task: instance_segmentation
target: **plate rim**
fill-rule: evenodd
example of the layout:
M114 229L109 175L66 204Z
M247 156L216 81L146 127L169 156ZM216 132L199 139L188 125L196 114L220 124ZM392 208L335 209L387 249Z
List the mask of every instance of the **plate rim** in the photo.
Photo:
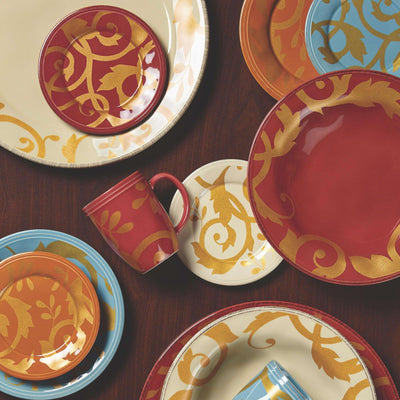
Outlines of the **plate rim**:
M207 282L228 287L241 286L255 282L267 276L275 270L284 259L272 249L276 255L276 259L274 263L272 263L273 267L271 268L266 267L263 272L249 277L245 279L237 279L233 281L227 281L223 278L225 274L208 277L201 273L197 267L198 262L193 266L185 257L179 249L178 256L187 269L198 277ZM186 188L188 182L191 183L196 176L203 171L209 169L217 168L221 165L232 166L241 166L244 170L244 176L246 181L247 179L248 160L230 158L228 159L224 159L216 160L201 166L189 174L182 182ZM172 199L169 210L169 215L178 207L177 203L179 200L179 192L176 191ZM269 241L265 238L264 242L269 244ZM178 243L180 236L178 233ZM190 191L189 193L190 197L192 194Z
M362 367L365 377L368 381L371 389L372 399L377 400L376 392L372 377L364 361L357 351L346 338L345 336L340 333L337 329L331 326L326 322L321 319L300 310L291 309L290 307L278 306L254 306L254 307L237 310L222 316L211 322L204 327L187 341L176 356L169 369L165 377L163 385L161 389L160 400L167 400L166 393L168 381L171 377L172 371L178 364L184 354L194 342L215 326L229 318L239 316L248 312L254 312L271 311L271 309L301 316L313 320L327 329L341 339L341 343L347 346L358 360Z
M239 38L242 54L246 64L251 74L264 91L265 91L276 100L282 99L285 95L291 91L285 92L272 83L265 76L259 67L257 62L255 60L253 53L249 51L250 47L249 28L249 19L250 13L254 4L255 0L244 0L240 13L239 24ZM289 76L296 80L296 86L300 85L305 82L305 81L295 76L282 65L274 52L271 44L271 50L274 58L281 68L279 69L286 72L288 77ZM266 2L271 3L272 7L271 16L274 9L280 0L266 0ZM268 39L270 34L270 26L268 29ZM267 24L270 25L270 19Z
M300 266L294 261L290 260L273 240L264 227L262 223L262 220L257 211L255 204L251 182L252 182L251 169L254 158L256 144L258 140L261 128L270 117L284 102L286 98L293 95L307 86L319 80L327 78L331 76L349 74L359 74L384 76L388 79L393 80L398 80L400 84L400 78L380 71L359 69L345 69L343 70L332 71L318 76L309 81L305 82L291 91L275 104L268 112L258 127L252 143L248 158L249 162L248 174L249 196L252 209L260 229L271 245L283 258L288 263L301 272L311 277L328 283L349 286L365 286L387 282L395 279L400 276L400 271L386 276L360 281L352 281L334 278L328 278L314 274L310 271Z
M99 252L82 240L65 232L47 229L30 229L12 233L0 239L0 246L5 247L8 243L16 239L22 240L31 238L37 239L62 240L75 245L89 254L97 261L96 265L106 277L112 288L115 301L115 325L112 337L110 343L110 350L102 357L97 365L96 369L92 370L83 378L68 385L52 389L44 392L29 390L22 390L20 386L16 386L11 384L5 385L0 379L0 391L18 398L33 400L51 400L70 395L77 392L86 387L98 378L106 369L110 363L119 347L123 333L125 316L125 310L122 292L118 281L111 267L100 254Z

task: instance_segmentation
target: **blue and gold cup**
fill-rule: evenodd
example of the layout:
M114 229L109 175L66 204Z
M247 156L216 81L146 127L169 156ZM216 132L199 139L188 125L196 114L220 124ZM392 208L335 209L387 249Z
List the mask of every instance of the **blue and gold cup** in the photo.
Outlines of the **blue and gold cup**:
M262 371L256 376L235 396L233 400L311 400L311 399L304 390L286 370L276 361L270 361Z

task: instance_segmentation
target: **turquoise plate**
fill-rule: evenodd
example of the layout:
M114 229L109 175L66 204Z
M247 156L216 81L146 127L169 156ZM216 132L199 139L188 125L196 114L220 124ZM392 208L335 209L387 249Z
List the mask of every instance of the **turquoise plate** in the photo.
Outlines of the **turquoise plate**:
M305 35L307 50L312 63L319 73L324 73L344 69L357 68L377 70L400 76L400 0L314 0L308 12L305 28Z
M0 371L0 391L16 397L27 399L53 399L66 396L79 391L97 378L105 369L113 357L118 347L122 334L124 322L124 307L122 295L117 279L110 267L98 252L82 241L65 233L49 230L29 230L16 233L0 239L0 260L22 252L40 250L60 255L68 259L81 268L93 283L99 299L101 311L101 318L99 334L91 351L81 364L66 374L54 379L43 381L26 381L14 378Z

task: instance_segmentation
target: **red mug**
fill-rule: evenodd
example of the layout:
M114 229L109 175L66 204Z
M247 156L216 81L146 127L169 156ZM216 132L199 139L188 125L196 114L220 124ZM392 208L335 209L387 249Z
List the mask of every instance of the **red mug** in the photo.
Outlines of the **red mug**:
M177 235L184 226L188 219L190 208L189 196L182 183L175 177L167 173L159 173L147 181L140 172L136 171L85 206L83 210L95 225L106 241L116 253L137 271L143 274L149 271L178 251L178 244ZM183 197L184 209L180 222L174 227L167 213L154 193L154 186L161 179L169 179L177 188Z

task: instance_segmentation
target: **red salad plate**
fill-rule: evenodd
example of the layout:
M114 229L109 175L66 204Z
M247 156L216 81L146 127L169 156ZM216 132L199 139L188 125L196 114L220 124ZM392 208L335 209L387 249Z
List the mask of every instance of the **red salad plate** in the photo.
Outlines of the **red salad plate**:
M54 27L46 39L41 51L39 63L39 80L44 97L55 113L66 122L82 131L95 134L109 134L121 132L136 125L149 115L160 100L165 88L167 69L165 54L157 37L148 25L137 16L123 9L110 6L91 6L76 11L68 15Z
M384 363L369 344L356 332L339 320L326 313L310 307L298 304L286 302L266 301L253 301L255 302L243 303L219 310L214 313L209 315L197 322L182 333L179 337L174 340L157 361L148 376L141 393L140 400L159 400L166 375L177 354L181 351L184 346L196 333L209 324L217 319L234 312L245 309L250 309L256 307L285 307L305 312L324 321L337 330L348 340L361 356L367 366L374 383L378 400L400 400L395 384Z
M249 155L248 177L250 200L258 224L269 242L286 260L303 272L322 280L345 285L365 285L386 281L400 275L400 210L399 206L400 190L397 184L400 180L400 166L398 153L400 146L400 79L384 73L358 70L345 70L322 75L298 87L282 99L267 115L258 130Z

